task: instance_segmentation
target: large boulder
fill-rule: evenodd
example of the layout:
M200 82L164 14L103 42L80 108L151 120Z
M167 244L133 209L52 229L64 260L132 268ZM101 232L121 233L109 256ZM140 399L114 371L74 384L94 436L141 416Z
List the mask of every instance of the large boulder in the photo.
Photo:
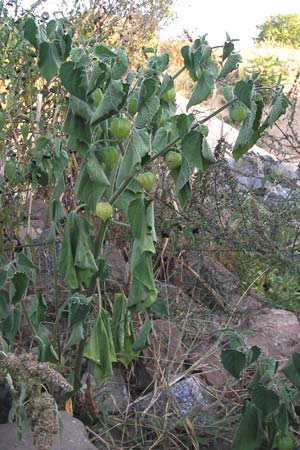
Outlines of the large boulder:
M171 282L180 286L184 292L188 293L193 296L198 295L204 303L212 307L230 311L251 310L261 309L262 305L262 298L257 294L251 290L245 295L243 295L243 290L240 282L238 278L221 264L209 256L197 251L188 251L182 254L182 259L171 277Z
M54 439L54 443L49 450L96 450L96 448L88 439L84 424L80 421L70 415L66 412L62 412L61 414L63 425L63 436L61 440L58 434ZM18 438L16 423L8 423L0 425L0 450L37 450L37 447L34 447L32 435L30 430L30 426L26 423L21 442Z
M273 308L267 309L260 310L259 314L252 315L245 319L241 325L241 329L250 329L254 331L253 333L247 335L247 341L250 346L256 345L261 348L264 355L273 357L280 361L283 361L289 358L294 351L300 351L300 327L299 322L295 314L286 310Z

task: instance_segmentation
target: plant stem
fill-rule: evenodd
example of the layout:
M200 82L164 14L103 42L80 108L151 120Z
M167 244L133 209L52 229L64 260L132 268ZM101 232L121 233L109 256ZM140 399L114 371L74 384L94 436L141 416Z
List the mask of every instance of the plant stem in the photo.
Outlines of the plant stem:
M58 281L57 260L56 241L54 241L53 246L54 269L54 277L55 299L55 315L56 317L59 309L59 300ZM61 351L60 336L60 332L59 321L55 321L54 332L54 339L56 342L58 358L59 358L59 362L61 363Z
M83 356L84 349L85 343L85 339L83 339L79 342L78 346L76 356L74 371L74 381L73 385L74 389L75 392L80 390L81 385L80 376L81 368L81 364Z
M184 66L176 72L172 78L174 79L172 80L174 80L183 73L186 69L186 67Z

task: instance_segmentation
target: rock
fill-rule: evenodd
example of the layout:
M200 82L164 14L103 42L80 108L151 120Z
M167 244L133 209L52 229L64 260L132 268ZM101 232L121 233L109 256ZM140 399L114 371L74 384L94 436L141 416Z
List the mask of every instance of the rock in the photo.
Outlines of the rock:
M182 336L178 327L173 323L168 320L161 319L153 320L153 326L151 335L149 337L149 346L144 349L143 353L146 371L153 378L164 373L164 376L168 376L177 372L182 366L184 362L186 353L182 343Z
M191 365L195 363L201 359L201 366L199 366L201 373L205 380L208 384L217 387L225 385L229 378L228 374L223 367L220 356L220 350L218 349L213 350L211 354L210 350L211 346L207 343L203 343L198 347L194 348L192 352L188 356L186 362ZM208 352L207 356L202 357L207 354Z
M184 292L188 293L194 296L196 290L200 295L202 300L205 304L223 309L236 310L246 310L259 309L262 304L262 300L259 295L250 290L241 301L242 289L240 282L236 276L229 271L221 264L209 256L197 251L188 251L182 255L183 261L179 261L178 273L175 273L171 278L172 282L181 286Z
M8 422L9 413L12 405L12 395L11 390L9 384L7 380L3 381L5 382L0 383L0 424L4 424Z
M297 318L295 314L287 310L271 308L273 309L265 309L260 311L259 314L249 317L241 324L241 329L251 329L255 330L255 333L247 335L247 341L250 346L256 345L261 348L264 355L267 356L273 357L279 360L284 360L289 358L293 352L300 350L300 326Z
M211 405L211 401L209 395L196 376L192 376L181 380L166 388L162 388L154 393L151 393L144 397L134 402L133 407L135 412L144 414L148 414L158 416L167 413L176 416L183 416L195 414L199 416L199 420L203 423L209 423L208 415L206 414L201 415L201 411L206 410Z
M63 423L63 436L61 441L59 436L55 437L51 450L96 450L96 448L88 439L84 424L64 411L65 412L61 412L61 416ZM0 450L36 450L36 447L33 446L32 437L29 425L26 423L22 441L18 441L17 432L17 428L15 423L6 424L0 425Z
M91 380L92 388L93 399L96 407L100 410L105 409L107 413L112 414L122 414L126 409L129 403L129 397L128 388L120 369L114 367L114 375L106 381L101 386L97 386L92 376L90 375ZM84 374L82 378L83 388L85 387L86 379L88 374Z
M122 286L126 285L128 282L128 276L129 272L128 267L123 257L116 247L112 245L106 243L104 247L103 253L103 257L105 258L106 263L110 265L112 269L111 274L110 274L106 283L110 289L115 290L119 288L115 284L117 283Z

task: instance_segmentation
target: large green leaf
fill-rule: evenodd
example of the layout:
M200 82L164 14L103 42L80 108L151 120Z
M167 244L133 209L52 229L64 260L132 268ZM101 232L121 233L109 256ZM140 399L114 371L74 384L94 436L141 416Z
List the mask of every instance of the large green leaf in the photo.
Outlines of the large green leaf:
M159 153L159 152L163 150L168 143L170 139L170 131L165 127L160 127L156 132L153 139L152 146L153 150L154 150Z
M112 80L109 85L104 94L100 103L94 113L92 119L91 123L96 124L110 117L115 114L121 109L125 102L128 92L129 87L127 84L123 84L121 80Z
M146 345L148 338L152 328L152 323L151 319L147 316L144 324L132 347L132 350L136 352L143 350Z
M178 170L176 169L171 172L171 175L175 182L175 189L177 195L183 188L189 180L190 177L193 171L192 167L190 165L188 160L183 155L182 159L182 163L179 169Z
M84 356L98 365L100 370L99 376L103 379L112 376L113 372L112 365L113 362L117 361L112 338L111 328L109 322L109 313L103 309L99 311L97 318L94 323L90 338L86 344L84 351Z
M90 235L89 222L84 217L76 215L76 212L71 212L68 217L65 227L61 248L59 262L59 270L63 273L66 284L72 289L78 288L81 283L88 281L94 274L98 272L98 267L94 259L92 251L92 245Z
M70 106L68 110L67 116L64 123L63 131L69 134L73 139L77 139L87 144L91 143L91 130L89 124L79 115L74 114Z
M211 94L213 89L214 83L214 77L212 73L206 70L204 70L201 77L197 82L193 92L189 101L186 108L187 110L192 106L199 104L207 99Z
M269 113L262 126L263 129L273 125L286 111L286 110L290 103L287 97L281 94L275 98L275 99L271 107L271 109Z
M251 148L257 142L261 135L261 130L259 127L262 111L262 106L261 102L251 101L251 111L250 113L244 122L241 128L238 136L233 148L233 156L236 161Z
M237 379L239 379L242 371L245 369L246 365L246 355L238 350L230 349L231 350L226 350L222 351L221 356L221 360L224 367L231 375Z
M48 83L49 83L57 72L61 65L62 61L58 51L57 46L55 42L42 42L39 46L38 64L41 75L46 79Z
M137 165L141 163L143 157L149 152L150 148L150 138L148 132L144 129L136 129L134 128L129 138L123 159L122 163L120 167L118 176L117 181L117 186L119 186L123 180L129 176L132 176L135 172Z
M24 24L23 28L24 32L24 36L35 48L37 51L40 41L39 43L38 34L38 27L32 18L27 18Z
M182 154L192 168L196 167L202 171L202 141L203 137L201 133L194 131L190 131L184 138L182 142ZM185 180L185 184L187 180Z
M300 354L298 353L293 353L293 354L289 359L285 366L283 367L282 371L288 380L300 391Z
M143 81L140 88L139 93L137 110L138 109L139 112L143 106L152 96L155 92L156 88L156 80L152 78L148 78Z
M17 304L11 309L2 326L3 335L7 340L11 345L20 327L21 323L22 313L22 309L21 304Z
M59 270L63 273L66 284L72 289L76 289L79 285L77 277L76 270L74 262L75 256L77 235L78 231L76 227L76 214L73 212L71 212L68 217L64 228L64 232L60 251L59 264Z
M142 238L147 230L146 227L146 214L144 200L143 198L137 198L130 203L128 210L128 220L131 227L131 230L135 238Z
M229 73L238 68L239 63L243 62L242 61L242 58L240 54L235 53L231 53L227 59L226 59L225 63L217 77L218 80L226 77Z
M85 122L89 123L91 121L92 115L92 111L89 105L84 101L74 96L72 96L69 101L69 105L74 115L76 115L82 118Z
M122 49L118 49L116 53L116 57L111 71L111 78L114 80L118 80L127 72L129 64L128 58L126 54Z
M68 301L69 307L69 322L70 326L73 326L79 322L84 322L91 310L91 307L92 297L85 297L85 296L78 293L75 293L70 297Z
M64 86L67 90L69 92L76 97L84 101L86 100L87 96L88 85L88 81L85 67L76 65L77 64L73 62L70 61L63 63L60 69L60 75L61 81Z
M28 276L24 273L18 272L16 273L15 273L11 280L9 291L10 299L12 303L16 303L20 301L25 293L26 292L29 281Z
M264 386L259 386L252 391L252 399L254 404L262 413L264 418L275 413L279 406L279 398L277 394L272 390L268 389Z
M247 402L245 406L245 410L242 418L239 424L234 436L232 445L230 450L257 450L261 442L263 435L260 430L259 420L257 411L255 407L248 402Z
M75 194L81 201L86 203L92 211L96 211L96 205L100 197L104 192L110 185L102 166L93 150L90 150L86 156L83 162L78 176L76 181L75 188Z
M250 109L251 109L251 105L253 86L253 81L251 80L246 81L242 80L238 81L240 82L237 82L234 88L234 93L239 100L243 103Z
M35 294L34 299L30 307L28 314L30 318L36 329L38 328L40 324L44 319L47 312L47 305L45 301L45 299L42 293L40 292L39 292Z
M8 292L2 289L0 291L0 320L5 320L8 316L10 311L9 308L10 301Z
M155 95L154 95L144 103L140 109L136 118L135 122L135 126L138 128L142 128L150 124L152 120L157 112L160 106L160 102L159 98Z

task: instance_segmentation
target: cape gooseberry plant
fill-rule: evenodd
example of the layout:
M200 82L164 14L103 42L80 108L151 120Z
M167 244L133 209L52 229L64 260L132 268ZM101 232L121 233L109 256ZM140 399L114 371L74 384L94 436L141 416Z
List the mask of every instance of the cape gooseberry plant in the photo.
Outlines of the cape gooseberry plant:
M258 450L262 449L271 450L289 450L299 448L298 442L297 446L289 429L292 426L299 428L299 419L296 409L300 401L300 353L293 353L285 365L280 368L278 361L271 357L265 357L258 346L247 347L244 333L238 334L232 330L227 330L226 334L230 343L229 348L221 352L221 359L224 367L236 380L249 379L246 391L242 417L235 432L231 448L233 450Z
M61 362L65 351L76 347L73 369L73 383L75 391L80 388L80 374L83 358L88 361L88 369L98 382L113 374L113 362L120 362L127 366L144 347L151 328L151 320L147 316L139 333L136 337L132 325L132 316L147 309L156 302L156 291L152 263L156 242L154 208L150 193L156 179L151 169L154 161L160 158L165 159L181 207L185 207L191 196L190 176L196 171L205 172L216 159L206 140L208 129L204 124L221 110L238 108L233 117L242 124L232 154L237 159L253 146L265 129L271 126L286 110L288 102L278 86L272 90L272 106L265 113L263 100L252 79L243 80L228 88L226 104L200 121L191 113L176 114L174 80L186 69L195 84L187 109L206 101L212 93L216 83L238 67L241 57L234 50L234 43L228 36L219 56L215 56L217 50L210 47L205 36L182 48L183 68L173 76L168 73L169 57L166 53L159 55L152 53L147 60L147 65L136 71L131 70L128 58L122 49L112 49L100 43L72 47L72 33L65 21L53 20L43 24L26 17L23 24L23 33L30 49L35 49L38 72L49 83L64 89L68 92L67 109L61 133L55 132L55 138L43 134L36 138L35 153L25 166L17 157L6 161L6 183L21 182L22 173L31 175L32 188L39 185L46 187L51 194L48 211L52 224L49 237L54 239L60 230L60 219L65 218L62 241L58 259L58 267L69 290L67 298L57 301L53 337L43 322L48 309L42 296L37 294L30 309L26 308L24 299L29 281L35 268L29 254L19 253L0 271L1 297L0 318L3 322L3 339L11 347L24 314L38 345L40 361ZM105 236L115 214L130 229L132 237L130 259L131 282L128 292L121 288L115 296L112 309L105 308L101 300L101 282L107 277L109 270L102 253ZM77 207L67 213L60 199L66 187L69 162L77 157L78 171L74 191ZM62 349L59 332L61 321L68 315L67 339ZM5 114L3 111L0 122L2 139L5 132ZM57 271L55 271L55 282L57 288Z

